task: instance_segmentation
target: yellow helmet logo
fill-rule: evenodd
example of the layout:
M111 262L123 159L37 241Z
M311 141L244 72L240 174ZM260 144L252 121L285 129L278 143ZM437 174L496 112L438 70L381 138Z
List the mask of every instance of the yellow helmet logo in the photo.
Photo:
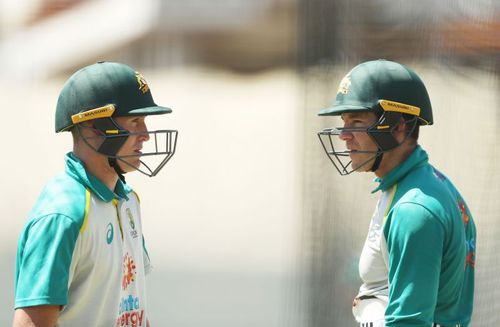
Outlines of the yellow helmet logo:
M348 92L351 84L351 80L350 73L346 75L341 81L338 88L338 93L346 95Z
M139 87L143 94L149 91L149 87L146 81L142 75L138 72L136 72L136 76Z

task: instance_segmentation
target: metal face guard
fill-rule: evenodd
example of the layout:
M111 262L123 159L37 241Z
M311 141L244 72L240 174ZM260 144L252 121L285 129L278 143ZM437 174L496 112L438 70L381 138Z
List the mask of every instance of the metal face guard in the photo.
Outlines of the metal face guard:
M344 146L342 146L343 141L340 140L339 136L342 131L351 132L367 132L367 128L327 128L317 133L317 134L325 152L332 163L341 176L347 175L371 162L382 154L382 151L357 151L357 153L369 153L374 155L359 165L356 169L352 168L352 161L350 158L351 151Z
M369 170L376 171L381 161L383 153L391 150L401 145L413 132L416 127L418 117L414 116L411 118L404 119L403 115L398 112L384 112L377 122L371 126L359 128L327 128L317 133L323 148L334 166L341 175L347 175L371 162L375 159L374 164ZM356 153L372 153L373 155L355 169L352 168L352 160L350 160L351 151L347 149L343 141L340 140L339 135L343 132L347 132L356 133L363 132L368 134L377 146L378 151L356 151ZM395 138L393 133L402 122L408 126L404 140L400 142Z
M78 131L82 128L89 128L94 130L100 135L89 137L85 137L80 133L83 140L87 145L95 151L108 157L119 161L150 177L156 176L159 172L172 157L175 153L177 142L178 130L159 130L137 133L130 133L125 130L114 130L103 132L97 129L90 127L82 126L77 124ZM117 152L130 136L137 135L145 135L149 134L149 140L143 143L143 148L139 154L123 155L117 155ZM131 163L131 158L136 158L141 157L139 167ZM89 141L95 139L102 140L102 143L96 147Z
M136 133L139 135L149 134L150 140L143 143L143 150L141 154L133 155L113 156L118 160L123 163L150 177L156 176L160 171L172 157L175 153L177 142L178 130L157 130L145 133ZM130 158L136 158L141 156L139 168L129 162ZM129 135L134 135L134 133L130 133Z

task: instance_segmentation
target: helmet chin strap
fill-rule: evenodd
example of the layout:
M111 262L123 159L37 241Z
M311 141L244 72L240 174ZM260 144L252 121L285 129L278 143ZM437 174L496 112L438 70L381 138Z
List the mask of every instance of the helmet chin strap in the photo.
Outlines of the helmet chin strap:
M108 162L111 167L115 170L118 176L123 183L126 183L124 175L125 173L120 167L116 159L117 158L114 158L108 157Z
M404 124L408 124L412 123L410 131L406 131L404 140L398 141L392 134L372 133L370 134L377 144L379 148L378 153L371 169L372 172L375 172L379 167L383 158L384 152L389 151L401 145L406 141L410 134L412 134L416 126L417 122L417 118L415 117L409 120L405 120ZM390 126L394 126L393 129L395 129L401 125L401 119L402 115L393 113L385 113L380 119L376 126L378 126L387 121ZM388 135L389 137L385 136Z
M384 152L380 152L376 157L374 162L372 166L370 171L375 172L379 167L383 157Z

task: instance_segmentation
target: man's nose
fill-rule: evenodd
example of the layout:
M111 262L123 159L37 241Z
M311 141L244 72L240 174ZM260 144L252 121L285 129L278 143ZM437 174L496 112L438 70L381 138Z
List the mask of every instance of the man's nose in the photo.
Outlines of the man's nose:
M341 130L339 134L339 138L344 141L346 141L352 139L353 135L351 132L343 130Z
M140 135L139 137L141 141L145 142L149 140L150 138L146 124L145 123L141 126L141 130Z

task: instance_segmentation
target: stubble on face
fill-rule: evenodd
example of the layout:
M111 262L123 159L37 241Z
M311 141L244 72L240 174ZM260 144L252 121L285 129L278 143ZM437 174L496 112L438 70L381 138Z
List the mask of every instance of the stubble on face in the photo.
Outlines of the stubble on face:
M130 172L139 168L141 164L140 157L142 154L143 143L149 140L149 137L147 133L147 128L145 124L145 116L132 116L130 117L117 117L116 120L117 124L122 128L127 130L133 135L129 135L125 143L118 152L117 156L122 158L118 161L121 169L126 172Z
M352 169L358 172L365 172L370 171L374 161L375 161L375 153L377 152L378 148L373 140L366 131L354 131L350 132L348 131L343 133L342 139L345 141L345 145L350 152L349 157L350 155ZM357 128L366 129L373 125L376 122L377 118L375 114L370 112L363 112L359 113L345 113L341 115L344 122L344 128Z

